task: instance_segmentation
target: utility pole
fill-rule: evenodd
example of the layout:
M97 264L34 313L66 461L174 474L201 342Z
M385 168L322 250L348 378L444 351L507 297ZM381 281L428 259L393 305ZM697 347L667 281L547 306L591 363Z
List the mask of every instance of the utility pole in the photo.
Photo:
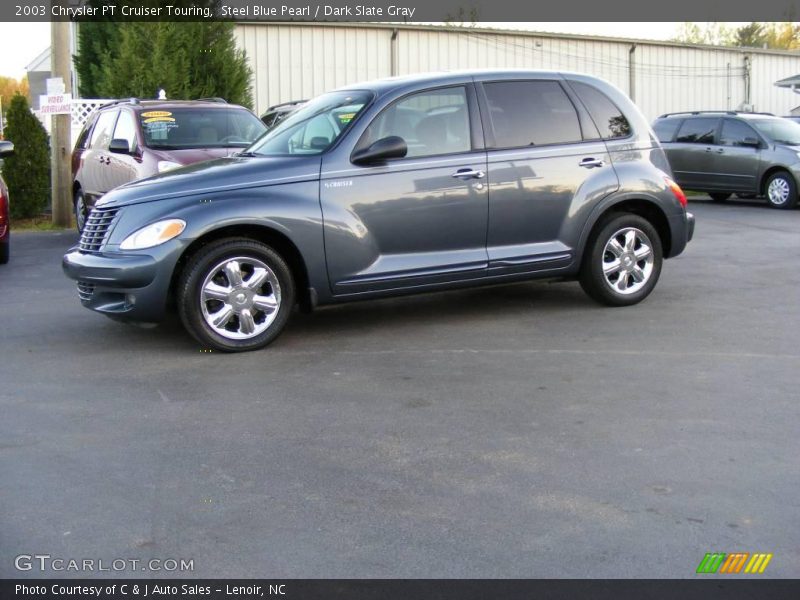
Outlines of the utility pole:
M71 114L53 114L51 118L51 182L52 220L55 225L70 228L72 211L71 176ZM70 23L66 21L52 21L51 26L51 76L63 78L65 88L64 94L72 94L71 72Z

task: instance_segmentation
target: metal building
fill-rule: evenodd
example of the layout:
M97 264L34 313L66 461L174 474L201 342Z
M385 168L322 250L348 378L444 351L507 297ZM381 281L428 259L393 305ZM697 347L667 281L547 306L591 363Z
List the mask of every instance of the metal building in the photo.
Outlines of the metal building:
M246 52L252 68L255 108L259 114L274 104L311 97L336 87L369 79L420 72L476 68L529 68L579 71L603 77L627 92L650 119L665 112L706 109L747 109L785 115L800 103L800 98L791 89L776 87L774 82L800 74L800 52L686 45L676 43L463 27L353 23L303 24L239 23L236 28L237 42Z

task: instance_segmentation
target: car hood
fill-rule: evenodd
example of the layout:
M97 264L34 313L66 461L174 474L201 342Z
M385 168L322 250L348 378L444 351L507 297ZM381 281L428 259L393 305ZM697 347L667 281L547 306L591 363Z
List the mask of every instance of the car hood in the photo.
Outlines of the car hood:
M164 199L194 195L210 194L241 189L313 180L319 177L321 161L321 156L305 157L245 157L235 156L198 163L172 170L144 179L125 184L107 193L97 202L97 206L103 208L117 207Z
M242 151L242 147L215 147L213 148L194 148L175 150L160 150L154 149L153 152L161 160L170 161L184 165L188 165L203 161L232 156L237 153Z

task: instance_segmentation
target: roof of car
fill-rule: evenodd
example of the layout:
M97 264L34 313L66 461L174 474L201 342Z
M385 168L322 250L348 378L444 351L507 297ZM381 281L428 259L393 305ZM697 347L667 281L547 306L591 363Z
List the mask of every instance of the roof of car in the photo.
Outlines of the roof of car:
M221 99L178 100L141 100L134 98L113 101L100 107L100 110L117 106L122 106L126 105L135 109L172 108L200 107L205 108L224 108L243 109L245 108L235 104L229 104L225 101Z
M516 75L524 77L534 77L544 75L575 75L586 76L585 74L581 74L555 70L505 69L472 69L452 71L423 73L384 78L347 85L338 89L342 91L351 90L370 90L380 94L385 91L423 84L445 84L462 80L469 77L478 76L501 76Z
M666 113L659 116L658 119L680 118L711 117L719 115L739 117L749 119L756 119L773 118L777 116L772 113L752 112L725 110L700 110L698 111L687 111L671 113Z

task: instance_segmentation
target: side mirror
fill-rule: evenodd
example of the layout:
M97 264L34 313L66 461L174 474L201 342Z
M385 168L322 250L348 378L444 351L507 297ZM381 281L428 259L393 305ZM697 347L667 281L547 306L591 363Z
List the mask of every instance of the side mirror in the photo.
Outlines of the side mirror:
M406 156L408 150L407 145L404 139L398 136L389 136L376 141L366 148L355 152L352 156L352 162L356 164L372 164L394 158L402 158Z
M0 141L0 157L5 156L11 155L14 151L14 144L9 141Z
M753 137L746 137L742 140L741 145L747 147L759 148L761 144L757 138Z
M129 141L124 139L116 138L111 140L109 144L109 151L113 153L124 154L131 154L130 145Z

